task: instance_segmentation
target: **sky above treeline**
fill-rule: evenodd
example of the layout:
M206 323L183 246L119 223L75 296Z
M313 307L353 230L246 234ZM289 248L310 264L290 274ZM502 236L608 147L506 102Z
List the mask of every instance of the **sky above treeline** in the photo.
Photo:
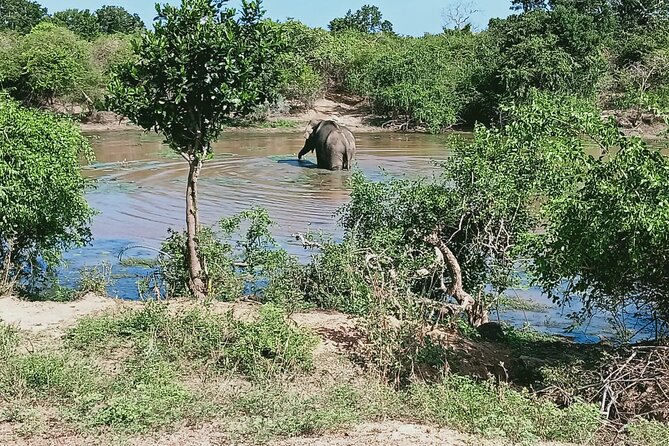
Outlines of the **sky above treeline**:
M440 0L368 0L357 1L349 0L264 0L263 4L270 18L282 21L289 17L297 19L310 26L326 28L329 21L336 17L343 17L349 9L355 11L365 4L378 6L386 19L392 22L397 33L409 35L420 36L426 32L433 33L440 32L444 23L443 12L445 8L458 3L467 3L480 12L473 14L472 23L478 30L486 27L489 19L495 17L505 17L510 14L510 0L480 0L476 1ZM148 26L155 16L155 0L36 0L48 9L50 13L70 8L87 9L94 10L105 4L125 7L129 12L139 14ZM160 3L178 4L181 0L159 0ZM233 7L239 7L240 0L233 0L228 3Z

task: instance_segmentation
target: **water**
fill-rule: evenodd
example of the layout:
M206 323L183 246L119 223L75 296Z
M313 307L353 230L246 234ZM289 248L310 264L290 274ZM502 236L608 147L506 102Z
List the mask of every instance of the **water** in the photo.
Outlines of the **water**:
M137 280L147 274L147 270L140 267L124 267L119 264L119 254L123 249L134 246L126 255L152 257L167 233L167 228L183 229L185 219L185 186L188 164L162 144L159 136L138 131L99 133L91 138L97 161L84 169L85 175L97 180L97 187L86 195L90 203L99 213L94 219L92 227L94 238L93 245L66 253L67 266L62 275L64 283L71 285L75 282L80 268L107 262L111 264L114 282L108 290L110 294L127 299L138 299ZM306 158L313 163L298 163L296 157L304 142L300 130L285 133L225 133L215 148L215 157L205 163L200 180L200 214L203 224L212 224L221 219L256 205L265 208L277 225L272 229L277 241L291 253L306 259L308 254L291 235L298 232L322 230L335 236L342 236L334 212L349 200L349 191L346 184L351 172L333 172L315 169L313 154ZM385 175L430 175L434 170L433 160L442 160L446 158L445 137L419 134L375 133L357 134L357 166L368 178L380 179ZM551 333L562 333L571 323L565 316L571 311L550 307L539 311L507 311L500 314L503 319L519 326L527 322ZM588 328L572 333L580 342L598 340L587 333L611 333L604 318L594 319ZM546 301L538 289L531 289L513 291L523 299Z

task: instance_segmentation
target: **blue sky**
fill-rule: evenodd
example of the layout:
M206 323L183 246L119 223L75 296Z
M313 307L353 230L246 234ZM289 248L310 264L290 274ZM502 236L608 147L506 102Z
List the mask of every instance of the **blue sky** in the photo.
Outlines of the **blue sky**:
M356 10L364 4L378 5L385 18L394 24L395 31L401 34L421 35L425 32L435 33L440 31L443 23L442 13L443 9L458 0L328 0L264 0L263 4L269 17L282 21L287 17L293 17L311 26L325 27L332 18L344 16L348 9ZM94 10L105 4L122 6L132 13L138 13L148 25L155 15L154 0L38 0L38 2L47 7L50 13L69 8L89 9ZM479 28L485 28L490 17L504 17L509 14L510 0L475 0L470 2L479 12L473 18L474 25ZM230 5L235 6L239 5L239 0L231 0ZM168 3L179 3L179 0L169 0ZM167 0L160 0L164 4Z

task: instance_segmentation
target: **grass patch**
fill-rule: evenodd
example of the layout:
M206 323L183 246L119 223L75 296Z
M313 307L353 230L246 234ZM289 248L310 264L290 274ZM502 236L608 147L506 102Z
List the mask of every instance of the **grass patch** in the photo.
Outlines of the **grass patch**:
M235 371L257 379L264 378L288 371L308 371L312 366L312 352L318 340L308 332L288 321L283 310L271 304L262 307L256 320L247 322L236 320L230 311L224 315L216 314L203 307L194 307L181 314L171 314L166 304L149 302L139 310L130 310L119 315L84 319L67 334L68 344L73 348L89 352L113 349L122 346L129 346L138 353L150 350L156 356L169 362L191 361L212 366L224 371Z
M318 435L362 422L386 419L443 425L477 435L526 443L542 440L582 443L592 441L602 421L596 407L578 402L563 409L544 399L504 386L449 374L429 383L410 373L403 387L347 362L336 373L329 361L319 365L313 357L316 337L292 323L278 306L264 305L256 316L236 320L231 313L218 314L208 305L179 306L149 301L140 307L81 320L54 350L25 354L17 353L18 333L10 327L0 325L0 392L7 402L0 404L0 420L9 423L15 434L30 438L55 425L86 434L135 435L210 420L219 420L226 437L246 442L267 443L282 438L303 435ZM383 364L393 365L404 354L414 357L421 363L432 363L433 351L400 330L376 341ZM666 444L667 426L657 423L637 422L630 426L626 441L635 446ZM408 362L402 369L414 367Z
M592 405L577 403L564 409L559 408L551 402L534 398L527 393L518 391L505 387L498 387L488 382L478 383L466 377L450 376L438 385L413 385L408 392L408 405L418 419L434 422L471 433L491 437L504 437L516 442L529 442L541 439L581 443L590 441L601 423L598 408Z
M372 383L342 383L321 387L316 391L306 392L302 389L291 388L274 382L255 387L241 395L234 402L232 410L237 420L241 423L237 435L261 443L265 443L273 439L303 435L318 435L360 422L389 416L396 417L400 412L400 399L398 394L388 387Z
M154 258L142 257L124 257L120 260L119 264L124 267L150 268L156 268L159 264L158 260Z

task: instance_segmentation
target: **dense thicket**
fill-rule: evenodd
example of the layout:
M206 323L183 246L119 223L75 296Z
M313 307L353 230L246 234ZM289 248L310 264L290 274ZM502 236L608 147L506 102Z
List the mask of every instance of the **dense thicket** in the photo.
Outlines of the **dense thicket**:
M643 0L643 8L637 7L638 0L600 0L593 2L574 0L514 1L515 13L504 19L492 19L487 29L475 33L461 23L456 30L445 28L441 34L412 37L396 35L378 7L366 5L330 22L329 31L311 28L295 20L271 24L286 36L289 48L270 69L276 72L280 80L277 92L286 99L307 107L327 92L348 92L366 98L381 121L400 128L419 127L435 133L456 125L472 125L476 122L499 122L501 106L511 101L522 100L533 90L579 96L610 110L619 110L629 125L635 125L648 116L665 115L669 109L669 6L659 0ZM0 10L6 11L0 24L0 53L6 62L0 69L0 84L14 96L30 103L41 103L56 99L101 108L110 65L127 60L130 36L143 28L142 20L119 7L105 6L95 11L71 9L48 16L43 8L27 0L0 0ZM68 86L60 85L37 95L29 78L25 52L32 28L43 20L68 29L77 36L68 36L64 47L73 48L78 62L69 64L74 75ZM55 79L64 77L64 64L39 60L40 72ZM50 53L48 36L63 40L65 33L51 29L45 39L31 43L35 52Z
M81 244L90 239L90 219L93 213L84 196L84 190L87 182L80 174L80 156L93 157L89 142L72 122L38 111L24 108L0 93L0 164L0 205L2 212L0 219L0 294L10 290L15 282L25 285L40 278L45 269L57 263L62 250Z

